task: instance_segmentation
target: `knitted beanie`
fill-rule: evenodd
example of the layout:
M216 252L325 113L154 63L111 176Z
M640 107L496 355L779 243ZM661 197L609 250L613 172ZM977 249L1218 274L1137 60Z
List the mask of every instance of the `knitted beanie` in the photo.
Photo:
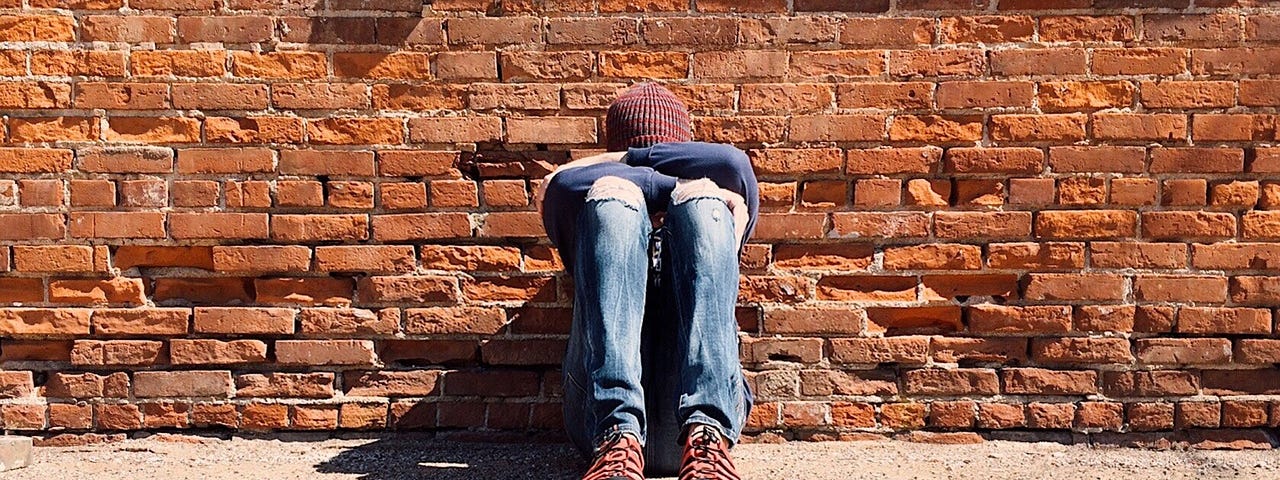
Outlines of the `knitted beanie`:
M669 90L655 83L645 82L634 86L623 92L610 106L607 113L605 129L608 151L623 151L630 147L646 147L659 143L692 141L691 119L687 108L684 103Z

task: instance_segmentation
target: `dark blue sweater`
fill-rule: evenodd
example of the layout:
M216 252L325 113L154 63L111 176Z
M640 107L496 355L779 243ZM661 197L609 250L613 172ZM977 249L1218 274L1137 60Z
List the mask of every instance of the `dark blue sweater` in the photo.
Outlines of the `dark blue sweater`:
M543 202L543 224L551 241L558 249L567 271L572 272L572 253L577 235L576 224L588 191L597 179L607 176L615 176L631 181L641 188L650 214L667 210L677 179L709 178L721 187L743 196L750 214L742 244L752 235L758 214L759 202L758 184L746 153L730 145L695 142L676 143L664 143L645 148L630 148L621 162L607 162L569 169L556 173L547 186Z

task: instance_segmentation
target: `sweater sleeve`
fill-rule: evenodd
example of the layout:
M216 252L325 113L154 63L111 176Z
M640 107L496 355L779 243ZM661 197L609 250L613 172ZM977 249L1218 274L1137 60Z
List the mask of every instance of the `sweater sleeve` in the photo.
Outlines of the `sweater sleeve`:
M742 195L747 205L749 218L742 244L752 235L758 215L760 201L757 181L749 159L743 151L731 145L699 142L660 143L646 148L631 148L624 160L629 165L652 168L662 174L685 179L709 178L719 186ZM670 189L664 193L669 197Z
M649 215L665 209L676 183L677 178L661 173L650 167L632 166L618 162L606 162L581 167L566 169L555 174L548 182L543 200L542 221L551 243L556 246L567 271L571 272L577 231L578 217L585 203L586 195L595 181L606 176L616 176L635 183L643 191Z

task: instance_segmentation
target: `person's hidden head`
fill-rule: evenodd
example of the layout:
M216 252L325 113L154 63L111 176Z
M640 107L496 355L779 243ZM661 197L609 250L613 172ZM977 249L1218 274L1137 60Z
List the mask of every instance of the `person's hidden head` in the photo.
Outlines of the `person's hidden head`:
M668 89L656 83L646 82L635 85L621 93L610 106L607 113L605 125L607 151L622 151L632 147L646 147L660 143L692 141L691 119L687 106L674 94Z

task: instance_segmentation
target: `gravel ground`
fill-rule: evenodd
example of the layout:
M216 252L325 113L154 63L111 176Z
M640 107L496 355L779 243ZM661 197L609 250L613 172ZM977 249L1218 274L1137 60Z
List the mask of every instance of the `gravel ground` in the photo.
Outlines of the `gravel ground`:
M111 443L72 447L37 447L34 465L0 475L3 480L65 478L73 470L76 478L107 479L371 479L576 479L584 466L567 444L477 443L438 440L405 435L355 439L298 440L156 436ZM850 442L794 442L782 444L744 444L733 449L744 478L838 480L867 479L1114 479L1132 480L1153 479L1280 478L1280 453L1269 451L1144 450L1121 448L1094 448L1078 445L995 441L966 445L938 445L886 440Z

